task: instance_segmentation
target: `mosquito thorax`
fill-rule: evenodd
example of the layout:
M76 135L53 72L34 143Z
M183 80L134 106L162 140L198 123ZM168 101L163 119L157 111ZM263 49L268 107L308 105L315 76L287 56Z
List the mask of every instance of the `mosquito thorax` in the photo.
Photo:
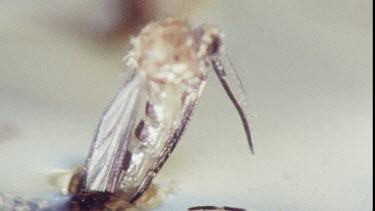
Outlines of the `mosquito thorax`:
M142 30L138 36L131 41L133 48L126 58L128 65L132 68L145 73L147 78L158 83L179 85L183 84L191 86L197 86L202 80L206 78L209 70L209 66L207 62L207 57L218 53L221 48L221 36L218 29L212 26L207 25L199 27L197 30L192 31L186 19L176 18L169 18L158 22L154 22L148 25Z

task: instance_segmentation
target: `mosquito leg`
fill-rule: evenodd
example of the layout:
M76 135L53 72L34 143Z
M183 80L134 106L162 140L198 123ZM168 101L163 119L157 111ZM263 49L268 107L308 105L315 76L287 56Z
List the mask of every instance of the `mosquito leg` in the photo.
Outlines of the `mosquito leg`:
M211 59L211 62L214 69L219 79L227 94L233 103L237 110L239 114L245 130L249 146L252 153L253 155L254 153L254 147L251 135L250 128L247 117L243 108L236 97L229 83L223 66L219 59Z

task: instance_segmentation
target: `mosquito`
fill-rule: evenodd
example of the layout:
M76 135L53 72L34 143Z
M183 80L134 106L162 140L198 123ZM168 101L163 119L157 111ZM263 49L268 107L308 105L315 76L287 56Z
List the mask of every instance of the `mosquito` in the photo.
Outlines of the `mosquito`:
M132 204L142 195L175 148L184 132L197 105L200 96L206 84L211 65L216 73L229 97L234 104L241 118L247 137L250 150L254 153L248 118L243 103L237 96L228 79L226 71L219 57L223 50L222 35L216 27L209 25L204 25L192 31L186 19L178 18L168 18L160 21L151 23L142 29L139 35L131 40L132 48L124 60L133 73L129 79L125 82L110 106L106 109L99 125L87 159L82 178L81 193L85 193L83 198L97 197L102 193L114 194L123 200ZM244 93L243 86L240 91Z

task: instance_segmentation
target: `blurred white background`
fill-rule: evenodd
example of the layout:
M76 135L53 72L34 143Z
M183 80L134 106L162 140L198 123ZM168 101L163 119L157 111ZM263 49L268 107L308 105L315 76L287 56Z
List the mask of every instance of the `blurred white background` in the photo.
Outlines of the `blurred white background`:
M121 60L128 50L127 37L149 20L178 15L187 17L194 27L204 23L215 24L226 34L225 45L229 50L247 91L253 113L258 117L252 120L256 151L255 157L250 155L240 119L216 77L212 74L188 129L173 154L157 177L157 181L175 181L176 190L157 210L183 210L192 206L204 205L231 206L259 210L371 210L373 206L372 127L372 0L341 1L337 0L297 1L290 0L276 1L180 1L164 0L156 1L151 5L150 1L143 1L146 7L144 19L124 18L123 32L116 31L117 25L110 24L114 14L105 1L54 1L45 2L5 1L0 2L0 190L29 198L54 189L46 180L53 169L67 169L79 164L84 160L101 114L122 83L126 70Z

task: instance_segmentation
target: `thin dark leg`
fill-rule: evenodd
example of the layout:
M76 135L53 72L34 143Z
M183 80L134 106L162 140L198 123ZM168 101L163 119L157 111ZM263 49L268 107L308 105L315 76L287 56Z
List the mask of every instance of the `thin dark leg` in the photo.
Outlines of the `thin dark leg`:
M253 155L254 153L254 147L252 139L249 125L246 114L245 113L243 109L235 95L229 83L225 73L224 68L219 59L211 59L211 62L214 69L217 75L227 94L233 103L237 110L239 114L245 130L249 146L252 153Z

